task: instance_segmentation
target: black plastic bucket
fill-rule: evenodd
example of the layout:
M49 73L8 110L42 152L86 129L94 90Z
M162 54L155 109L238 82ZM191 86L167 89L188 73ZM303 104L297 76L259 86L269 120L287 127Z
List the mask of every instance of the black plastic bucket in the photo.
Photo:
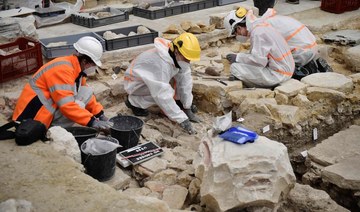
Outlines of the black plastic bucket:
M86 146L87 142L84 142L81 146L81 153L82 163L84 166L87 174L91 176L101 182L106 181L112 178L115 172L116 164L116 160L117 148L112 151L104 154L98 155L93 155L84 153L83 149L84 150ZM117 139L110 137L101 136L96 138L99 139L104 140L104 142L112 142L117 144L119 143Z
M69 127L65 129L72 134L74 134L73 135L78 143L79 148L80 148L83 142L90 138L96 137L97 133L98 134L97 130L93 128L87 127L75 126L77 127Z
M122 147L123 148L119 148L119 152L135 146L138 144L141 132L144 124L143 120L137 117L124 115L125 116L117 116L112 118L111 117L109 121L114 123L113 127L111 127L111 136L117 139Z

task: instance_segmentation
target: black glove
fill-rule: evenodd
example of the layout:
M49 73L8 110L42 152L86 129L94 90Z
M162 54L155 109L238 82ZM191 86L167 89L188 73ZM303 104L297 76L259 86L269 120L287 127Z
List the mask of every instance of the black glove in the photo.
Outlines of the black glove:
M112 127L113 123L108 121L103 121L95 119L92 123L91 126L92 127L98 130L106 132L109 132L111 127Z
M190 120L188 119L186 120L181 123L180 124L181 127L187 132L191 135L191 134L195 134L196 133L191 124Z
M199 118L193 113L191 109L185 109L183 110L184 112L187 116L191 122L193 122L197 123L201 122L200 118Z
M237 55L235 54L228 54L227 53L226 58L230 63L232 63L236 62L236 59Z
M106 117L104 113L98 117L100 121L108 121L109 120L108 117Z

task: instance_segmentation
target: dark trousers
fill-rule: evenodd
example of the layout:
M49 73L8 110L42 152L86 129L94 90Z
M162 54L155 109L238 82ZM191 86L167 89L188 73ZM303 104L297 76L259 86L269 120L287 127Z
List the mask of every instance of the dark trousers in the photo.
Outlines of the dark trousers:
M275 3L275 0L254 0L253 3L254 1L254 6L258 8L259 10L259 16L261 16L266 12L268 8L273 8Z

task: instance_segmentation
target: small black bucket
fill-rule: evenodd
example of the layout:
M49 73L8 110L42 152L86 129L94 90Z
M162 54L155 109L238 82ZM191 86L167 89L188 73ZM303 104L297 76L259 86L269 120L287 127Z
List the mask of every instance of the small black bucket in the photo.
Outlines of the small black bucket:
M111 136L117 139L122 147L123 148L119 148L119 152L135 146L138 144L140 135L144 124L144 121L134 116L128 116L126 115L122 116L120 115L109 119L109 121L114 123L113 127L111 127Z
M112 151L99 155L95 155L87 154L83 151L86 147L87 142L84 142L81 146L81 153L82 163L84 166L87 174L91 176L101 182L106 181L112 178L115 172L116 164L116 160L117 148ZM97 139L104 140L104 142L112 142L117 144L119 143L117 139L111 137L99 136L101 137L97 137Z
M69 127L65 129L72 134L74 134L73 135L78 143L79 148L80 148L83 142L90 138L96 137L97 133L98 134L97 130L93 128L87 127L75 126L77 127Z

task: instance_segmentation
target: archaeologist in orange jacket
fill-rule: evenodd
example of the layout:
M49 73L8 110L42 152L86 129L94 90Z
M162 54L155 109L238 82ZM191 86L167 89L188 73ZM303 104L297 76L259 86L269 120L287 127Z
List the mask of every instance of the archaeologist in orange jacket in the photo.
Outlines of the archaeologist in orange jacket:
M74 45L77 52L75 55L66 56L57 58L45 64L36 72L25 86L19 98L14 111L12 119L15 121L21 121L27 119L33 119L42 122L46 127L55 126L69 127L75 123L85 126L93 127L99 130L107 130L112 126L103 112L103 106L97 102L95 97L91 88L86 85L86 76L95 72L97 66L101 66L101 58L103 51L101 43L93 37L86 36L79 39Z

